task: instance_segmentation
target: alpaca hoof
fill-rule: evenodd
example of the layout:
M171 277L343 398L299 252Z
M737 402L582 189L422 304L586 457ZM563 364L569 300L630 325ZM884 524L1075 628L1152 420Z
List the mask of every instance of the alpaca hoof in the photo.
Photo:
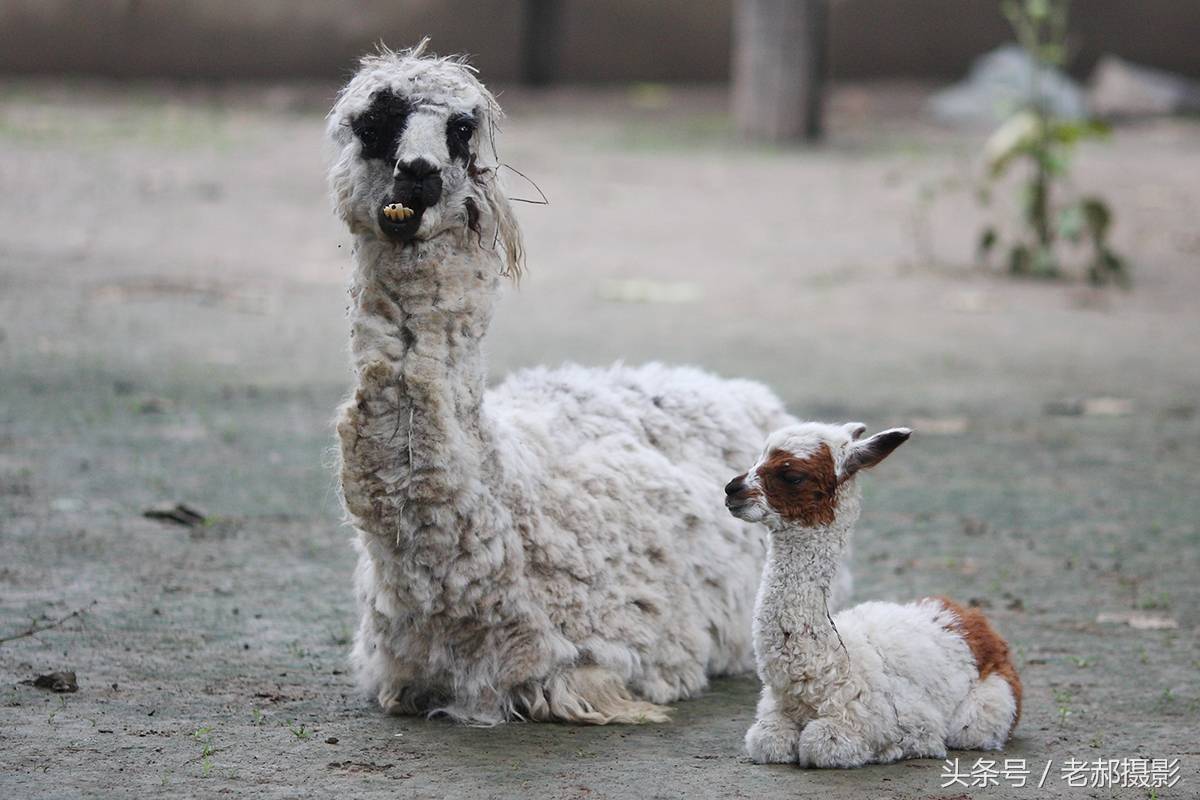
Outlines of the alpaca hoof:
M784 726L776 722L757 721L748 731L745 738L746 752L753 761L760 764L779 763L796 763L799 733L795 726L789 725Z

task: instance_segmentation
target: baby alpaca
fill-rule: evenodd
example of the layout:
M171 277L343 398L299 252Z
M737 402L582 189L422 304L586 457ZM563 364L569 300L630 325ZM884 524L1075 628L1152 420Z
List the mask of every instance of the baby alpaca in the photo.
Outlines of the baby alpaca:
M726 506L736 518L764 524L769 532L769 549L754 613L753 639L759 676L764 684L755 722L746 735L746 750L756 763L793 762L805 767L851 767L910 758L944 758L948 749L1000 749L1019 719L1022 688L1004 642L982 614L941 598L929 598L905 605L870 601L830 617L827 600L842 548L860 513L860 494L854 478L859 470L877 465L909 437L912 431L899 427L862 440L865 425L804 423L772 433L756 465L726 485Z

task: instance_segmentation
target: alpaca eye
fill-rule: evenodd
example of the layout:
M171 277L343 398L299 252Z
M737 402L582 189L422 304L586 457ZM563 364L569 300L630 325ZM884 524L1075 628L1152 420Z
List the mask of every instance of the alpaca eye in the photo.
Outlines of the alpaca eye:
M465 163L470 155L470 140L476 129L476 123L474 119L467 117L453 119L448 123L446 136L448 149L451 158Z
M787 472L782 475L785 482L794 485L799 485L805 482L808 477L806 474L797 472Z

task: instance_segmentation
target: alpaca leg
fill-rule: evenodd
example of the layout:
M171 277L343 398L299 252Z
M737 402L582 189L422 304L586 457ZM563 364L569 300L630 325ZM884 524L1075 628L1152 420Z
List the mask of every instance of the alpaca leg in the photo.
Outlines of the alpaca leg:
M862 735L843 723L839 723L827 718L819 718L808 723L800 734L798 748L798 762L801 767L840 768L849 768L861 766L872 761L872 749Z
M598 666L584 666L571 669L558 674L541 684L518 691L515 699L531 719L542 721L559 721L586 724L637 724L667 722L670 709L634 697L621 677L614 671Z
M757 763L795 763L797 759L797 749L801 725L783 714L773 691L764 685L757 709L756 720L745 736L745 748L751 759Z
M1004 746L1012 727L1016 712L1016 702L1011 687L999 674L994 673L972 689L956 710L951 720L946 744L953 749L999 750Z

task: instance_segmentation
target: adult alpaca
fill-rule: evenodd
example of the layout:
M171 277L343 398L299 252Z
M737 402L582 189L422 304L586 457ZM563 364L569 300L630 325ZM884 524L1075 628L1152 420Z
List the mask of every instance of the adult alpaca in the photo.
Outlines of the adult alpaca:
M425 56L423 44L412 50L367 56L329 113L328 131L334 150L329 178L338 212L354 236L356 267L351 285L351 349L358 385L338 417L343 502L357 534L356 594L361 617L351 658L360 683L391 713L440 713L481 725L517 718L597 723L664 720L661 705L699 692L711 674L748 670L753 664L750 618L765 548L764 533L725 514L718 489L725 475L750 459L766 433L794 421L765 387L745 381L724 381L690 368L530 369L487 392L481 347L503 275L518 277L522 264L520 232L497 179L494 129L501 110L463 61Z

